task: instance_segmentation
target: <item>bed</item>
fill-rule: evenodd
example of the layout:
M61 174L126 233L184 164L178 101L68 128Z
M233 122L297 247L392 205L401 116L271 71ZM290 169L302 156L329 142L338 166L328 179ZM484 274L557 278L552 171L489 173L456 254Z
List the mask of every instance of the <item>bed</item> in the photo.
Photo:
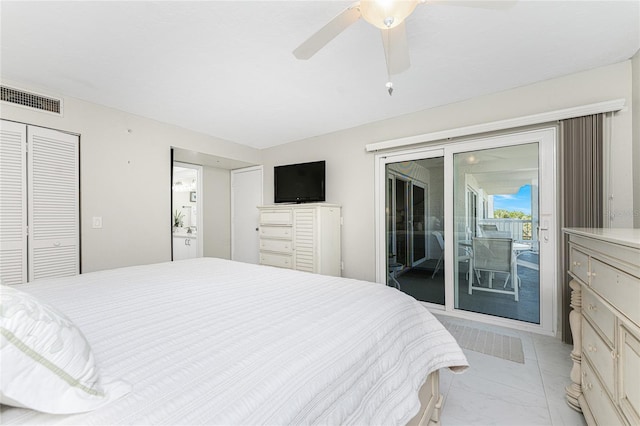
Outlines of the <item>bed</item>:
M69 278L49 279L17 286L21 292L61 311L83 333L92 351L101 381L116 389L110 401L89 411L71 414L54 414L6 405L0 405L2 424L210 424L241 425L344 424L377 425L438 423L441 398L438 388L438 369L449 368L458 374L468 367L467 360L454 339L425 308L408 295L380 284L210 258L202 258L89 273ZM3 373L12 367L3 355ZM10 347L3 332L2 351Z

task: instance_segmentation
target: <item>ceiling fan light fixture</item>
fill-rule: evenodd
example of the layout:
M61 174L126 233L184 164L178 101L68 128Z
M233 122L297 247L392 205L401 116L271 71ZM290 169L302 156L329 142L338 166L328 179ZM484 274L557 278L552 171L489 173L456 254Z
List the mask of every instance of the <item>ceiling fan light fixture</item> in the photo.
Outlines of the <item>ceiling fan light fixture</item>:
M391 97L392 94L394 89L393 88L393 83L390 81L388 81L385 86L386 87L388 92Z
M378 28L383 29L390 29L395 27L402 23L414 10L420 0L360 0L360 11L363 18L368 22Z

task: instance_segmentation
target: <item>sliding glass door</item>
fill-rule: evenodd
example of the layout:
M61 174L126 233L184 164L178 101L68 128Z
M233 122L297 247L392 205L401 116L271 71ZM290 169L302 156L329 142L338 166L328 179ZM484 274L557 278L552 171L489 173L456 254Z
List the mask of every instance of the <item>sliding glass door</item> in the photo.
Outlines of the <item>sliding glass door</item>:
M537 234L531 232L538 224L539 143L526 144L453 153L454 177L454 227L456 238L459 273L454 274L455 297L455 307L459 309L539 324L540 320L540 304L539 245Z
M378 224L384 224L383 229L379 227L378 250L378 280L437 308L465 317L483 315L486 321L502 324L506 321L525 329L552 331L554 322L556 282L555 128L446 144L437 149L411 150L377 156L377 194Z
M393 286L421 301L444 305L444 251L436 235L441 239L442 231L444 201L443 196L443 157L437 157L410 161L401 161L387 164L385 168L386 184L385 214L386 256L387 261L385 279L386 284Z

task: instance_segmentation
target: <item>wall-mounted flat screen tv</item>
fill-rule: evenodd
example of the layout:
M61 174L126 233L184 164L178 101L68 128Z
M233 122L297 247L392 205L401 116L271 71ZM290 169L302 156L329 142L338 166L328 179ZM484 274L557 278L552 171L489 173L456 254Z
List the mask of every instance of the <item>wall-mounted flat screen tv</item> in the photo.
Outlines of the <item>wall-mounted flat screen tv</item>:
M291 203L320 202L325 201L325 161L313 162L278 166L274 167L274 203Z

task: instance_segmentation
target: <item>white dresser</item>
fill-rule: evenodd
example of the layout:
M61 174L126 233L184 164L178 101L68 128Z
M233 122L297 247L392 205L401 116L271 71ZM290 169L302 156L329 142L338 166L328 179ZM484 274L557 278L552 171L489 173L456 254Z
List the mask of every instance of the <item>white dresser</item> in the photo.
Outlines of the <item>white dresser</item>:
M640 425L640 229L607 229L571 228L565 230L569 239L569 274L572 279L569 284L572 289L570 323L574 344L571 356L573 363L571 374L572 383L566 388L567 402L574 408L582 411L589 425Z
M327 275L341 276L341 206L326 203L292 204L260 206L260 230L259 234L260 254L260 264L293 269Z

